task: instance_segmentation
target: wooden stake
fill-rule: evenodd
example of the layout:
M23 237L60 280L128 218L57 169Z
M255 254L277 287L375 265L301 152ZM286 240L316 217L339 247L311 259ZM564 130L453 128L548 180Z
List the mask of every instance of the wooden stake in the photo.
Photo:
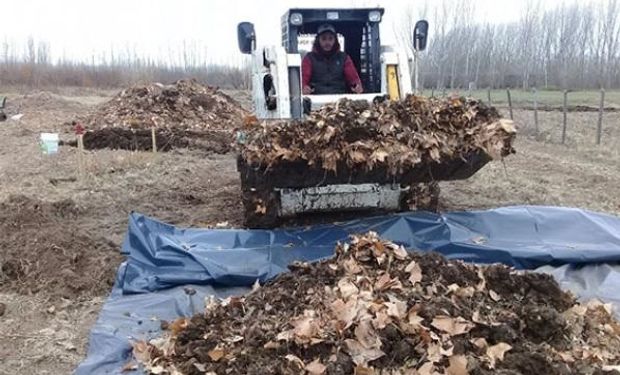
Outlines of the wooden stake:
M602 130L602 124L604 112L605 91L602 87L601 90L601 94L599 112L598 124L597 129L597 133L596 144L599 145L601 144Z
M533 98L534 114L535 130L535 134L537 135L539 134L539 130L538 111L538 100L537 95L538 97L538 92L536 88L534 88L533 91Z
M513 109L512 105L511 94L509 88L507 88L507 96L509 108L509 111L511 120L513 120Z
M154 127L153 129L152 127L151 131L152 139L152 147L153 153L157 153L156 133L155 128Z
M568 90L564 90L563 95L563 119L562 140L562 144L565 144L567 127L567 102Z
M489 86L487 89L487 93L488 105L491 106L492 106L491 92L491 88Z

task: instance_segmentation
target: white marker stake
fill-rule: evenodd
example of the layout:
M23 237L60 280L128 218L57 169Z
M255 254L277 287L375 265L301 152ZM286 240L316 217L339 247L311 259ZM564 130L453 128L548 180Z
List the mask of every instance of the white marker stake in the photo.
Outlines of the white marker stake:
M152 147L153 153L157 153L156 135L155 128L153 128L151 129L152 139Z
M84 172L84 164L83 155L84 151L83 134L78 134L77 136L78 156L78 164L79 172L80 176L83 176Z

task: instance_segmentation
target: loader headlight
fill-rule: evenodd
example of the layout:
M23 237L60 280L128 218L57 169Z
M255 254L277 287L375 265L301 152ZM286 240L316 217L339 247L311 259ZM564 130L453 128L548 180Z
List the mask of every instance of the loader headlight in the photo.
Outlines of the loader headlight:
M302 14L298 13L292 13L290 16L290 23L293 25L298 26L302 24L303 22L303 18Z
M368 15L368 18L370 22L380 22L381 20L381 12L379 11L373 10L375 11L370 11Z
M329 20L338 20L339 18L339 13L336 11L328 11L326 14L326 19Z

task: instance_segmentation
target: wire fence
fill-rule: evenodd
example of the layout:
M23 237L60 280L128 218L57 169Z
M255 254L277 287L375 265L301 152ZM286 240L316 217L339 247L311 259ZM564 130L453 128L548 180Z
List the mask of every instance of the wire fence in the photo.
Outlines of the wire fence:
M552 121L560 130L557 141L562 144L567 144L568 131L572 125L583 127L584 117L575 115L587 115L587 122L596 124L591 138L596 145L601 145L605 135L611 136L620 131L620 124L616 118L610 118L611 113L615 116L620 115L620 92L616 90L608 92L604 89L584 91L574 90L552 91L534 89L526 91L510 89L500 90L488 88L484 90L470 90L451 92L445 89L439 90L427 90L422 92L423 95L438 96L460 95L477 98L499 109L506 111L506 116L514 120L516 111L525 111L520 115L520 120L526 119L534 125L526 131L539 139L544 132L541 125L543 114L561 114L561 118L546 118L547 122ZM606 98L610 96L611 102Z

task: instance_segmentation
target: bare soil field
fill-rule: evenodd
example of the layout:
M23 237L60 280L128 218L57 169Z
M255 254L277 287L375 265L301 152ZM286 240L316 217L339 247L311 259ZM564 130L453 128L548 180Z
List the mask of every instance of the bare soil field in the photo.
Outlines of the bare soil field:
M125 232L128 213L137 211L175 225L201 227L216 226L240 226L242 222L241 196L234 153L220 154L197 149L177 149L164 153L100 149L78 154L76 147L62 146L57 155L43 155L38 144L40 132L58 132L65 143L75 140L70 120L87 113L96 105L110 98L113 92L65 92L0 93L8 96L8 116L23 112L22 120L0 122L0 342L0 374L69 374L85 356L88 333L112 284L116 268L123 259L118 252ZM540 112L540 131L535 135L532 112L516 110L515 117L521 133L515 145L517 152L502 162L491 163L468 181L442 182L441 206L443 210L480 209L517 204L531 204L572 206L620 215L620 112L606 114L602 146L594 145L597 113L569 113L566 145L560 144L562 113ZM249 94L237 91L233 96L247 107L249 103Z

